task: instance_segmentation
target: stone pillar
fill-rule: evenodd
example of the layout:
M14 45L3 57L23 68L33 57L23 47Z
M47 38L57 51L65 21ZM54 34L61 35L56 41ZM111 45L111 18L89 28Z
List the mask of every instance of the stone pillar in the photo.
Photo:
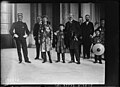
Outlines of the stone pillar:
M46 3L46 14L48 17L49 22L50 20L51 26L52 24L52 3ZM42 8L42 10L43 10L43 9Z
M85 20L85 15L88 14L90 15L90 3L82 3L81 6L81 17L82 15L84 22Z
M0 11L1 15L1 48L6 48L13 47L13 43L12 45L13 41L13 40L10 34L9 33L10 28L12 23L12 4L11 4L7 2L4 1L0 3L1 11L0 9L1 13Z
M62 6L63 8L63 4L61 2L60 4L60 24L64 23L63 22L62 17L63 11Z
M64 24L68 21L68 15L70 12L70 3L60 3L60 9L62 12L63 13L60 12L60 22Z
M38 3L38 15L41 16L42 16L42 4L40 3Z
M29 37L29 47L35 47L35 43L33 35L33 30L35 22L36 24L36 19L37 17L40 13L41 12L37 10L41 9L37 7L40 7L40 4L37 5L36 3L31 3L30 5L31 19L31 33Z
M79 4L77 3L70 3L70 14L71 12L74 16L74 18L77 22L78 21L79 13Z

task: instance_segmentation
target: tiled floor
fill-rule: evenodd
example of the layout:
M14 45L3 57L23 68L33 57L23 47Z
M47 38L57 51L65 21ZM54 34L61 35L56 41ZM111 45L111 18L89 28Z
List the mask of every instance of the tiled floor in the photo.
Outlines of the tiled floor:
M2 73L1 71L2 79L2 84L104 84L105 80L105 61L103 61L103 64L94 64L93 61L95 60L91 59L82 59L81 57L81 63L80 65L74 64L76 63L70 64L67 62L70 60L70 56L69 53L66 53L65 58L66 56L66 62L64 65L62 62L58 63L55 63L56 57L56 53L53 49L52 52L51 50L53 63L51 64L48 62L47 62L43 64L42 61L43 60L34 60L35 54L35 48L30 48L28 49L29 55L29 57L32 63L30 64L28 64L24 62L20 64L18 62L18 58L16 49L2 49L1 52L1 67Z

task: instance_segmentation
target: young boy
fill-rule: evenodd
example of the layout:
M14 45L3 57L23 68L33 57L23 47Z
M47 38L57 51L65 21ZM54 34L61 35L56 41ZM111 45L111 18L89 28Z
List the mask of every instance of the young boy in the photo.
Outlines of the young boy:
M95 31L96 36L93 38L93 45L97 44L95 43L99 43L103 44L103 43L100 32L98 29L96 30ZM102 64L102 63L101 59L102 55L95 55L95 59L94 63L98 63L97 62L99 59L99 63Z
M60 54L62 54L62 59L64 64L65 62L65 49L64 36L64 26L65 25L61 24L59 26L60 29L59 30L55 32L56 38L57 36L56 41L56 47L57 57L57 61L55 62L60 62Z

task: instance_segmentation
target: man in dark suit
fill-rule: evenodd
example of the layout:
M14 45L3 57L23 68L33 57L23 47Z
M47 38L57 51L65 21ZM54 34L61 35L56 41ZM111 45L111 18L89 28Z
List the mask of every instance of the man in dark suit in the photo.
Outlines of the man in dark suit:
M35 41L36 49L36 56L35 60L38 59L39 59L40 47L40 43L38 41L38 31L41 27L42 22L42 18L41 17L37 17L37 23L35 23L33 31L33 36Z
M81 29L80 31L80 26L78 22L73 19L73 15L71 13L69 16L69 20L66 24L65 29L65 43L67 48L69 48L71 57L71 61L68 63L72 63L75 62L74 55L76 56L77 64L80 64L79 51L79 43L78 39L81 34L80 33Z
M18 21L13 23L9 32L10 32L10 33L14 38L16 42L18 55L19 59L19 63L23 62L22 61L21 48L21 46L23 51L24 57L24 59L26 63L32 63L29 61L27 47L26 39L29 34L29 31L26 23L22 22L23 16L23 14L22 13L18 13Z
M83 36L79 36L79 56L81 56L81 45L83 44L82 37ZM81 32L82 32L83 24L83 17L81 17L83 16L79 17L78 21L79 23Z
M85 59L87 54L87 57L89 60L90 56L90 52L91 42L92 36L94 32L94 27L92 22L90 22L90 15L85 15L85 19L87 20L83 23L82 33L83 41L83 55Z

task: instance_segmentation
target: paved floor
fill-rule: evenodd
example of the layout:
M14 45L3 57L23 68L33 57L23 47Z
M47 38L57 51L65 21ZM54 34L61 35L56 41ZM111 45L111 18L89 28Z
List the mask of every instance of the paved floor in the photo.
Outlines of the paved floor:
M43 60L34 60L35 54L35 48L30 48L28 49L29 55L29 57L32 63L30 64L28 64L24 62L20 64L18 62L18 58L16 49L2 49L1 52L1 68L2 72L1 73L2 77L1 82L2 80L2 84L104 84L105 82L105 63L103 60L103 64L94 64L93 61L95 60L91 59L82 59L81 57L81 63L80 65L74 64L76 63L70 64L67 62L70 60L70 56L69 53L66 53L65 58L66 56L66 62L65 64L61 63L63 62L55 63L56 57L56 53L53 49L52 52L52 57L53 63L51 64L48 62L47 62L43 64L42 61Z

